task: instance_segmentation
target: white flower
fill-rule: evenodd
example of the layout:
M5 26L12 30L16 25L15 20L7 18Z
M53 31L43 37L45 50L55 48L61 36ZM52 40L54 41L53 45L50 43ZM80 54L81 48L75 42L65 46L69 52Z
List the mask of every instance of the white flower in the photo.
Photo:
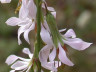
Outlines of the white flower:
M18 29L18 43L21 44L22 43L20 39L20 35L23 33L24 33L24 37L27 42L30 43L28 36L29 32L35 28L36 14L36 10L37 10L35 5L33 1L34 0L28 0L30 1L26 0L22 0L22 4L21 8L19 12L19 18L13 17L9 18L6 22L8 25L12 26L16 26L17 25L21 27Z
M3 3L10 3L12 1L10 0L0 0L2 4Z
M41 38L42 38L42 40L45 42L45 44L47 45L42 48L40 52L40 56L39 57L41 57L41 58L39 58L41 62L41 64L43 64L43 65L47 65L48 67L46 67L44 66L46 68L48 69L48 67L51 67L51 68L49 68L49 70L54 70L55 71L55 69L54 66L51 65L51 66L47 65L49 63L47 61L49 55L49 59L51 62L54 61L55 58L56 57L56 49L52 41L52 38L47 30L44 27L41 28ZM64 39L62 38L63 42L68 45L77 50L83 50L89 47L92 43L85 42L82 40L78 38L76 38L75 32L72 29L70 29L63 35ZM58 54L58 57L61 62L69 66L73 66L74 64L67 57L65 50L62 48L62 45L60 44L60 42L58 42L59 54ZM60 30L60 32L65 31L65 29L62 30ZM52 52L50 53L50 50L52 50ZM44 62L45 64L43 64ZM53 50L52 49L53 49ZM52 63L51 63L52 64ZM53 68L52 67L53 67ZM52 69L51 68L52 68Z
M24 71L29 72L30 67L31 69L32 63L32 59L33 55L29 50L28 48L24 48L23 51L23 53L27 54L29 57L29 59L27 59L14 55L10 55L7 59L5 63L7 63L9 66L10 64L12 69L10 72L14 72L19 70L20 71ZM11 65L11 64L12 64L13 65Z

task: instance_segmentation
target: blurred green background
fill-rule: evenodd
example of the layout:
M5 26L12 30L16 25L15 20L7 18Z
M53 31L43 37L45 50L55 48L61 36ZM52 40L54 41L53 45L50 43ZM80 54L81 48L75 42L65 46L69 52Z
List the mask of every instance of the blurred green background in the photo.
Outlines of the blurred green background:
M65 28L70 29L70 28L74 29L78 37L84 40L85 41L94 43L89 48L83 51L78 51L71 48L67 46L69 52L69 56L75 65L72 67L68 67L67 65L64 69L64 72L96 72L96 0L47 0L48 6L50 6L54 7L57 13L57 17L56 20L59 29ZM10 68L5 63L6 58L11 54L15 54L21 56L22 56L22 54L21 50L25 47L29 47L29 45L25 41L21 35L21 37L24 42L23 44L19 46L17 42L17 33L18 27L12 27L5 24L6 20L11 17L17 16L19 15L15 14L15 10L17 6L18 1L16 0L11 0L13 1L9 4L1 4L0 2L0 72L9 72Z

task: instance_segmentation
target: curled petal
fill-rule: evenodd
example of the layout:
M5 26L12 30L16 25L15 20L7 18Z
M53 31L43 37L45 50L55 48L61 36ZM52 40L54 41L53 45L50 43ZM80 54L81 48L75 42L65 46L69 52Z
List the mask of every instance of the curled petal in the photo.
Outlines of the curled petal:
M72 38L74 39L70 38L65 39L67 40L63 40L65 44L66 44L77 50L83 50L89 47L92 43L85 42L82 40L78 38Z
M76 35L73 29L70 29L63 35L68 38L69 37L75 38L76 36Z
M10 17L12 18L9 18L6 22L7 25L14 26L18 25L21 21L20 19L15 17Z
M5 62L6 63L9 65L15 62L18 58L16 55L10 55Z
M11 67L12 69L19 70L25 69L28 65L28 63L26 62L20 61L18 61L14 63Z
M30 26L31 27L24 32L24 37L26 41L30 44L29 37L28 36L29 32L35 28L35 23L34 23Z
M61 62L69 66L73 66L74 65L67 57L66 53L63 49L59 43L59 55L58 55Z

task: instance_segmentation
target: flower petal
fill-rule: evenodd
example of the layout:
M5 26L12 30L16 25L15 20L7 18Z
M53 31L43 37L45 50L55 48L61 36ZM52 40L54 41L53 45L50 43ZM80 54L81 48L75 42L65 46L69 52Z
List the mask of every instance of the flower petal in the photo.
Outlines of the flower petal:
M69 37L75 38L76 36L76 35L73 29L70 29L63 35L68 38Z
M27 0L22 0L22 5L19 12L19 18L22 19L26 18L28 15L27 2Z
M61 61L54 61L50 63L54 63L56 69L57 68L60 66L61 66ZM53 71L52 70L52 72L53 72Z
M14 26L18 25L21 21L20 19L15 17L10 17L12 18L9 18L6 22L7 25Z
M73 38L75 39L69 38L65 39L67 40L63 40L65 44L67 44L73 48L77 50L83 50L89 47L92 43L85 42L82 40L78 38Z
M45 30L43 26L42 26L40 34L42 39L46 44L51 45L53 44L49 33L47 30Z
M5 62L6 63L9 65L15 62L18 58L16 55L10 55Z
M48 45L45 46L40 50L39 55L39 59L41 63L41 64L45 62L47 62L48 57L50 52L50 50L52 47Z
M48 10L52 12L51 13L56 19L56 12L54 8L52 7L47 7Z
M15 70L11 70L10 72L15 72Z
M30 60L33 56L33 55L28 48L24 48L23 51L23 53L28 54L30 58Z
M54 72L54 71L57 72L57 69L55 67L53 62L50 62L42 64L42 68L43 67Z
M37 10L36 5L35 5L33 0L29 0L28 6L29 14L28 13L29 17L30 18L35 19L36 17Z
M52 7L47 7L48 10L54 12L56 10Z
M49 59L51 62L54 61L54 60L56 56L56 48L53 48L53 49L49 56Z
M46 28L49 33L50 31L50 30L46 20L45 19L43 24L45 28Z
M18 59L19 59L26 62L30 61L30 59L26 59L15 55L11 55L6 59L5 63L7 63L9 65L13 63Z
M35 23L33 22L34 23L30 26L31 27L24 32L24 37L26 41L30 44L29 37L28 36L29 32L35 28Z
M10 3L12 1L10 0L0 0L2 4L3 3Z
M67 29L62 29L60 30L59 31L59 32L63 32Z
M56 12L51 12L51 13L56 19Z
M54 71L58 71L57 70L54 66L54 63L48 62L47 61L50 51L50 50L52 47L48 45L45 46L40 50L39 55L39 59L41 63L42 67L43 67L50 70Z
M18 60L19 59L23 61L28 62L32 59L28 59L24 58L18 56Z
M69 66L73 66L74 64L67 58L66 53L63 49L59 43L59 55L58 55L61 62Z
M21 70L27 68L27 67L29 63L28 62L18 61L12 65L11 68L17 70Z
M55 61L55 68L58 68L58 66L61 66L61 61Z
M18 31L18 44L20 45L22 43L20 39L20 36L26 29L27 31L26 26L23 26L19 28Z

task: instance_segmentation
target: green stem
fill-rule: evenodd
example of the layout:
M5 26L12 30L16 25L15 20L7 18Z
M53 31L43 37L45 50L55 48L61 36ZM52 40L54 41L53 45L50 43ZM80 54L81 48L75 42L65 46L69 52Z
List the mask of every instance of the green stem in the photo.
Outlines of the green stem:
M37 72L41 72L41 64L39 60L39 53L41 49L41 39L40 35L41 27L41 20L42 16L41 9L41 0L36 0L37 10L37 40L35 44L34 59L37 60L35 62L38 70L37 71Z
M41 47L41 39L40 35L41 27L41 0L37 0L37 41L38 53L40 51Z
M34 55L35 56L33 57L38 59L38 56L41 49L41 39L40 35L41 27L41 20L42 16L41 9L41 0L36 0L37 10L37 32L35 45Z

